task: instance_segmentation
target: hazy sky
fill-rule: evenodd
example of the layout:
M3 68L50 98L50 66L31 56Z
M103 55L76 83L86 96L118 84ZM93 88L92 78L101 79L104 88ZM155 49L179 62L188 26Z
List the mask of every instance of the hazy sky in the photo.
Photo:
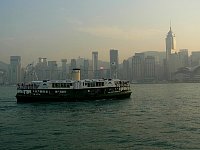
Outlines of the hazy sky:
M172 30L176 35L177 45L177 49L184 48L188 48L190 52L200 50L200 0L0 0L0 60L8 63L10 55L21 55L23 62L27 62L37 61L38 57L46 57L50 60L59 60L63 58L71 59L79 57L91 58L91 54L94 50L99 52L99 59L104 60L109 60L109 49L114 48L119 50L120 61L131 56L136 52L151 50L165 51L165 38L169 29L170 19L172 22Z

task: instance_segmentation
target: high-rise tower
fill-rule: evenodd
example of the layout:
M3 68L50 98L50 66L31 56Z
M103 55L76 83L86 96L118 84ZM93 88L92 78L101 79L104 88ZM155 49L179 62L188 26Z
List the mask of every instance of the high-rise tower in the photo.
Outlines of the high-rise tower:
M17 84L17 83L21 82L21 56L10 56L10 84Z
M174 35L171 28L171 24L170 27L170 29L167 35L166 40L166 60L168 61L170 57L171 54L175 52L176 48L176 46L175 33Z
M114 79L118 78L118 68L119 64L118 55L118 50L112 49L110 49L110 77L112 78L116 78Z
M166 40L166 66L165 71L166 69L167 76L166 76L168 80L173 80L174 76L174 74L177 70L177 69L181 67L180 59L179 54L176 50L176 46L175 33L174 35L171 28L171 24L170 26L170 29L165 40Z
M66 79L67 73L67 59L61 59L62 65L62 70L61 77L62 79Z
M98 52L97 51L93 51L92 54L92 66L93 74L93 78L98 78Z

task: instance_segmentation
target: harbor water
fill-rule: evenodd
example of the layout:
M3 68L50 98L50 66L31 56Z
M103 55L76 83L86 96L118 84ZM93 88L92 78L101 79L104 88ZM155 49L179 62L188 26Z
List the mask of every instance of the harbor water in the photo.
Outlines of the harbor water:
M132 93L133 92L130 99L116 100L109 100L85 102L66 102L32 103L17 103L15 97L16 91L16 87L0 87L0 150L19 149L41 150L46 149L79 149L111 149L115 150L120 149L182 149L200 149L200 83L179 83L177 84L131 84Z

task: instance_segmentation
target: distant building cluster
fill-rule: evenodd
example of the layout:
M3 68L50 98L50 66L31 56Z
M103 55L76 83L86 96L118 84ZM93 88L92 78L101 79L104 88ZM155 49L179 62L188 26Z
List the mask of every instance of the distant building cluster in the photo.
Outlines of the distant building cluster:
M165 39L166 45L166 51L161 52L157 51L149 51L141 53L136 53L132 56L123 61L122 64L119 64L119 51L115 49L110 49L110 61L108 62L100 61L98 51L93 51L92 54L91 59L80 58L68 60L64 58L59 61L55 61L47 60L47 58L40 57L37 62L32 63L28 64L25 68L22 67L21 62L21 56L10 56L10 63L8 64L0 62L0 84L9 84L13 85L22 82L28 82L34 80L56 80L71 79L71 74L72 70L77 68L81 70L81 79L112 78L117 78L130 81L134 83L146 83L169 82L200 82L200 51L192 52L190 57L188 53L188 49L180 49L178 52L176 49L176 43L175 34L173 34L171 27Z

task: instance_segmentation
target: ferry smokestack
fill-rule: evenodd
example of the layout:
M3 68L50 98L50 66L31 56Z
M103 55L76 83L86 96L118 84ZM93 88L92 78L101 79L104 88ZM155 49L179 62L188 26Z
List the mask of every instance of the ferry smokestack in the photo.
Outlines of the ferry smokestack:
M75 68L75 69L72 70L72 80L76 80L76 81L80 80L80 69Z

